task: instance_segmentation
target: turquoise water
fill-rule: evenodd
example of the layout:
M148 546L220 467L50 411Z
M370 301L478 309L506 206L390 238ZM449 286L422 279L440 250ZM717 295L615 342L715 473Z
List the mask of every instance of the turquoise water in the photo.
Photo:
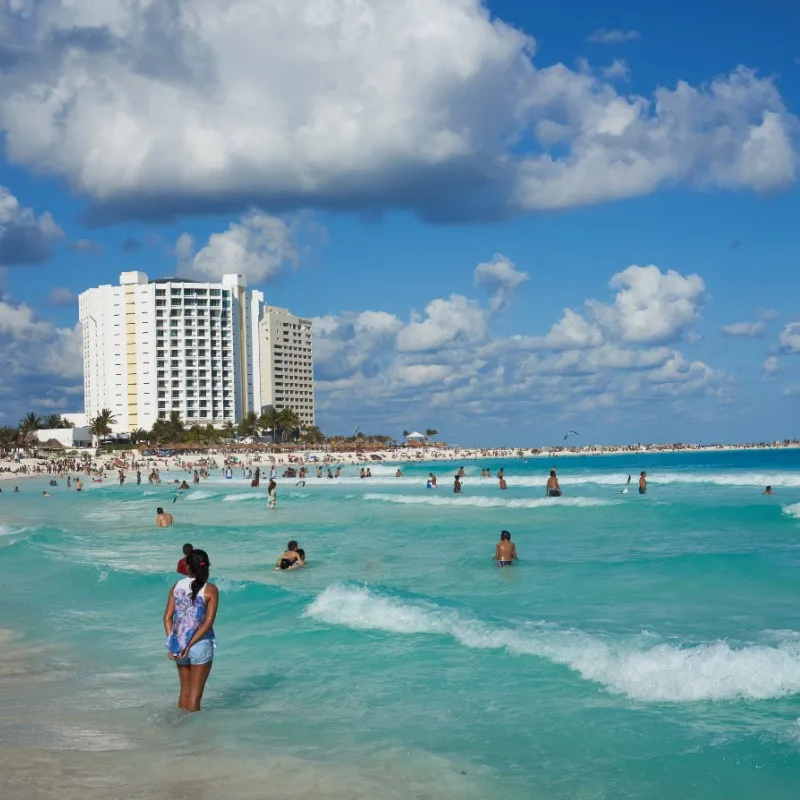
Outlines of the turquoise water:
M403 480L389 466L373 466L374 479L361 481L350 467L339 481L309 479L305 488L280 480L277 512L267 511L265 489L251 490L244 479L210 479L171 506L173 486L90 486L83 496L60 487L42 499L45 480L24 481L17 496L6 482L0 495L0 554L3 607L0 637L0 795L4 798L82 797L526 798L795 798L800 780L800 620L798 616L800 546L800 453L752 452L738 453L558 458L564 499L542 498L549 460L467 462L463 497L452 496L454 464L435 464L440 489L424 489L428 465L407 466ZM165 655L161 615L184 540L208 550L220 595L217 656L201 714L186 718L174 711L178 681ZM276 574L271 566L289 538L297 538L310 556L308 569ZM501 527L510 529L522 561L502 571L491 560ZM619 493L627 474L647 470L651 488L645 497ZM505 467L509 490L477 477L482 466ZM178 524L162 531L153 525L156 505L170 505ZM760 495L767 482L776 487L774 497Z

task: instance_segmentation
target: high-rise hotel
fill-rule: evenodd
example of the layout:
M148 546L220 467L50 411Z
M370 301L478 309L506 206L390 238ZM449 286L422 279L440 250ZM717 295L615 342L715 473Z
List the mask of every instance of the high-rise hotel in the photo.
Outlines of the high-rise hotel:
M166 419L176 410L185 424L220 425L239 422L251 410L259 414L268 406L293 408L307 426L314 424L313 356L310 320L294 317L285 310L265 306L262 292L247 289L242 275L223 275L221 283L206 283L174 278L152 280L141 272L121 273L119 286L106 285L84 291L79 298L79 317L83 327L85 412L90 420L106 407L112 410L117 422L112 426L117 432L151 428L157 419Z

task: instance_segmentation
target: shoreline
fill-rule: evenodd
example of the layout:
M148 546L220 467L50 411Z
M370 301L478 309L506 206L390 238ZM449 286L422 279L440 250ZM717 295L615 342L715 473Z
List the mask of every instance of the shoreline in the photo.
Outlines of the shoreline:
M447 448L431 447L382 449L369 452L351 450L333 453L318 449L301 449L276 453L231 447L202 451L179 452L167 457L144 457L136 451L118 451L91 458L92 469L112 473L121 468L127 476L133 471L132 461L138 461L143 473L155 468L161 473L185 472L199 465L199 461L208 458L217 462L217 469L223 469L226 458L236 458L234 469L261 467L263 471L273 465L279 467L304 465L310 471L322 466L325 470L329 466L401 466L411 464L472 462L486 460L555 459L569 457L675 455L754 451L800 450L800 442L792 441L786 444L730 445L695 447L654 446L649 447L589 446L582 448ZM61 460L57 454L49 458L24 458L18 463L8 459L0 460L0 468L23 468L40 471L0 472L0 482L7 483L52 477L47 471L47 465ZM65 470L65 474L76 475L84 473L73 468ZM92 454L92 449L77 451Z

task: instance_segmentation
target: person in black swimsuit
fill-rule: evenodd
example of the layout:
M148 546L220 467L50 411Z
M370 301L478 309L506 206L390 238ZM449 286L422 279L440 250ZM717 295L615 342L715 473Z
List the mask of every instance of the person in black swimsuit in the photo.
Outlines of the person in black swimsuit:
M562 493L555 470L551 470L546 486L546 497L558 497L562 496Z
M501 535L500 542L496 545L495 560L499 567L511 566L514 560L518 559L515 545L511 540L510 533L506 530L502 530Z

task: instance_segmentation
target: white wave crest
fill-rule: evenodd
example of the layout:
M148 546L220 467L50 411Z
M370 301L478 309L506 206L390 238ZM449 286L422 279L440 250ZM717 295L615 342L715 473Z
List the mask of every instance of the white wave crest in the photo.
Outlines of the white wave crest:
M364 495L364 500L385 502L399 504L419 504L441 506L465 506L485 508L532 508L547 507L552 508L564 506L575 507L590 507L614 505L611 501L596 498L576 497L525 499L507 499L493 497L464 495L456 496L438 496L434 494L418 495L399 495L375 493L368 493Z
M793 518L800 519L800 502L791 505L782 507L783 513Z
M245 493L241 493L224 496L222 501L229 502L236 502L248 500L265 500L265 494L262 492L249 492Z
M800 487L800 472L763 473L753 472L663 472L654 470L648 472L647 481L653 484L710 484L722 486L763 488L767 485L786 487ZM560 484L567 485L594 484L599 485L623 485L626 481L629 473L590 473L579 475L566 474L559 476ZM544 486L544 478L516 477L506 477L509 485L522 485ZM632 481L638 480L638 471L632 473Z
M333 585L318 595L305 612L306 616L330 624L361 630L376 630L399 634L447 635L470 649L503 649L512 654L534 656L565 666L585 680L601 684L609 691L643 702L688 702L745 698L768 699L800 693L800 644L796 641L782 643L777 647L755 644L736 649L721 641L684 648L663 644L644 648L641 642L608 642L578 630L564 631L547 626L531 629L490 626L475 620L465 619L455 612L429 604L405 602L376 594L364 588Z
M216 493L202 490L194 490L182 497L183 501L195 501L207 499L214 497Z

